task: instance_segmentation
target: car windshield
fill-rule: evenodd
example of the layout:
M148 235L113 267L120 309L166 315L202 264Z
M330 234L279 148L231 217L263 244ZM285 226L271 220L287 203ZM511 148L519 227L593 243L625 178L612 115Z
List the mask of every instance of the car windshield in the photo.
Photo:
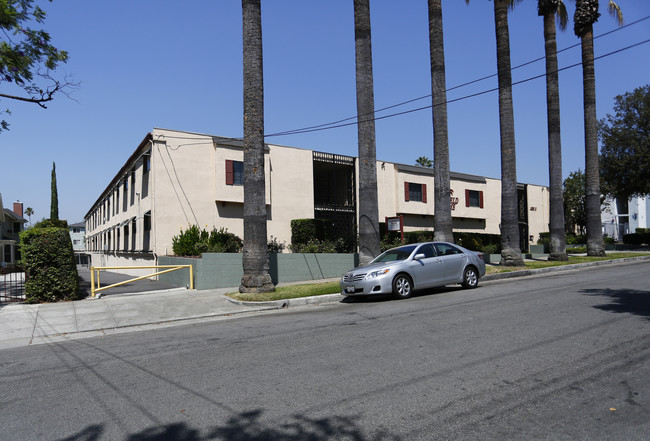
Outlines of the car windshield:
M389 250L383 253L373 260L372 263L399 261L404 260L409 257L416 247L415 245L409 245Z

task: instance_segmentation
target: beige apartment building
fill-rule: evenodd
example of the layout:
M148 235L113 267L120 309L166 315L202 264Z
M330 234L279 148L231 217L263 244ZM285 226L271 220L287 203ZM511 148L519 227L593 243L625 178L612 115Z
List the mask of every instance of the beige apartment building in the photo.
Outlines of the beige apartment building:
M156 128L145 137L85 215L87 249L95 266L155 264L158 256L172 254L172 238L188 226L195 225L209 230L222 227L243 238L243 142L236 139ZM358 174L356 158L297 148L268 144L265 149L266 196L268 235L289 245L291 240L290 224L292 219L310 218L329 219L342 235L355 231L358 213ZM377 161L377 178L380 222L387 217L403 216L404 231L433 229L435 180L433 170L416 166ZM451 172L451 200L454 231L500 234L500 179ZM549 200L547 187L528 184L519 184L519 211L522 249L537 241L540 232L548 231Z

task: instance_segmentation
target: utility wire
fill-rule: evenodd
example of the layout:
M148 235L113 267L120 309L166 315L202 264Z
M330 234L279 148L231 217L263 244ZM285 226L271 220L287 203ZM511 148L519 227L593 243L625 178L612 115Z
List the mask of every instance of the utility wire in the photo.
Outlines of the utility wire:
M357 124L361 122L384 119L390 117L398 116L434 107L445 103L433 104L414 109L382 116L378 116L354 122L346 123L346 121L355 120L387 110L415 102L423 99L430 98L433 94L429 94L389 106L378 109L371 113L359 115L327 123L291 130L264 135L265 137L286 136L343 127ZM454 90L492 78L499 75L495 73L446 89L447 92ZM621 30L625 28L639 23L650 18L650 15L594 37L596 39L613 33ZM498 88L495 88L447 101L446 104L478 96L498 90ZM602 58L631 48L648 42L650 39L594 58L594 60ZM534 63L545 59L545 56L526 62L511 68L511 71ZM511 84L516 85L542 77L546 76L546 73L537 76L531 77ZM569 50L581 45L581 42L556 51L559 53ZM558 70L559 72L582 64L578 63Z

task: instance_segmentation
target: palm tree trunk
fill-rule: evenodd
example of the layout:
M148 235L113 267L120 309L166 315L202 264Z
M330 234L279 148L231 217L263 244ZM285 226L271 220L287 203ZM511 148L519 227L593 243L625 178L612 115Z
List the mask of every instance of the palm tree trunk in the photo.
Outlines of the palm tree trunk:
M585 147L585 195L586 199L585 206L587 217L586 223L587 231L587 255L592 256L605 256L602 231L599 166L599 158L597 138L597 124L593 40L593 28L591 24L581 37L583 76L583 80Z
M428 0L432 93L432 103L434 142L434 176L435 180L434 193L434 205L435 209L434 224L434 240L453 242L453 230L450 199L450 181L448 136L444 47L441 0Z
M354 0L356 76L358 125L359 187L359 261L361 265L368 263L380 253L380 239L379 234L375 134L373 80L369 0Z
M558 261L564 261L568 260L566 252L566 242L564 230L564 210L563 203L561 142L559 90L555 16L555 11L544 14L544 32L546 64L547 111L548 140L550 203L550 229L549 260Z
M242 0L243 22L244 136L244 239L242 260L243 264L243 274L239 292L269 292L275 289L269 274L269 262L268 257L265 194L264 141L264 109L262 40L260 0Z
M499 97L499 108L501 151L501 183L502 187L501 208L501 240L502 248L500 265L509 266L524 266L520 248L518 216L515 139L510 56L508 20L507 16L509 0L494 0L495 26L496 33Z

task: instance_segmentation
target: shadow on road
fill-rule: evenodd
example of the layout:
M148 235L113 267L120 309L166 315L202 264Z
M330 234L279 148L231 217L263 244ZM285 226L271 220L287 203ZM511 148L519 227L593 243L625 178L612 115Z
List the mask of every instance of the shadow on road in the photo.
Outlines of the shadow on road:
M379 303L396 300L396 298L390 294L374 294L370 295L361 295L345 297L341 302L344 303L361 303L365 302L370 303ZM454 285L439 287L413 291L412 298L438 294L447 292L451 292L463 290L464 288Z
M384 432L369 436L354 422L354 417L345 417L337 416L326 418L311 418L301 415L290 416L286 422L261 421L263 410L258 409L253 411L242 412L229 418L223 425L209 428L204 432L183 422L172 423L164 425L157 425L127 436L123 441L204 441L211 440L234 441L271 441L275 440L292 441L326 440L375 441L399 441L400 437ZM76 434L64 438L60 438L56 441L97 441L102 439L103 425L90 425Z
M595 308L605 311L617 313L628 313L645 317L646 319L650 320L650 291L646 291L626 289L597 289L588 289L581 291L589 295L607 297L612 301L608 304L596 305Z

